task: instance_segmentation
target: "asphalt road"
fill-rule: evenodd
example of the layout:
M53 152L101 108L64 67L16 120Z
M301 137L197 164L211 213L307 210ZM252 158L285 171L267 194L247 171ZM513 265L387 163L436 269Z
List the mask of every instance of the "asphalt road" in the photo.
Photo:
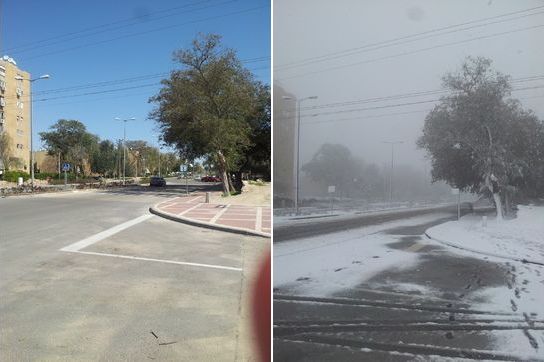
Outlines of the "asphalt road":
M48 360L92 361L189 360L245 360L254 354L248 301L255 272L264 252L269 249L270 240L198 228L166 220L149 214L148 207L180 192L178 185L162 188L138 187L112 191L68 193L12 197L0 199L0 333L1 361ZM205 185L193 183L192 189L205 189Z
M437 214L435 220L413 225L385 227L379 234L387 251L380 257L387 266L387 255L402 252L408 260L415 253L417 262L388 266L373 275L362 276L359 283L327 295L314 295L304 292L304 284L313 282L301 274L295 284L274 287L274 357L282 361L413 361L470 360L544 360L544 321L539 310L517 308L518 303L530 298L534 304L543 297L540 286L531 285L527 280L538 280L544 268L520 263L511 263L468 253L459 254L455 251L425 239L424 231L431 226L446 221L443 214ZM483 297L489 289L507 298L498 304ZM363 232L358 244L362 248L375 234L365 236ZM337 242L334 249L323 249L325 253L333 253L342 246ZM353 263L368 263L360 255ZM332 246L336 234L328 234ZM336 270L351 268L351 262ZM378 257L368 254L368 260ZM309 244L312 239L307 238L304 242ZM534 274L535 278L526 278L530 274Z

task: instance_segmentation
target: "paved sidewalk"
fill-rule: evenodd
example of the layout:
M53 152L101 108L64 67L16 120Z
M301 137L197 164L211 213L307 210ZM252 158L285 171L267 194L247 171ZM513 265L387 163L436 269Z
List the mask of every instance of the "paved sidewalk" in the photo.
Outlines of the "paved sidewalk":
M197 193L186 196L173 198L162 202L150 208L152 213L177 221L221 230L267 237L271 237L271 211L269 206L256 206L242 205L205 203L205 194L200 193Z

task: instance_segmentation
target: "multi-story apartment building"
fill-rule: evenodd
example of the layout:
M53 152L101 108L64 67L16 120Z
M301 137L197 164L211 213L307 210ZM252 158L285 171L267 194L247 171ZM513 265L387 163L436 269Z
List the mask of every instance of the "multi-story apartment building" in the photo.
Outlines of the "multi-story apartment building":
M2 152L9 154L8 159L2 160L5 168L30 171L30 124L31 120L30 112L31 108L30 99L30 74L18 68L16 63L11 57L3 56L0 60L0 133L5 133L10 142L9 143L8 152Z

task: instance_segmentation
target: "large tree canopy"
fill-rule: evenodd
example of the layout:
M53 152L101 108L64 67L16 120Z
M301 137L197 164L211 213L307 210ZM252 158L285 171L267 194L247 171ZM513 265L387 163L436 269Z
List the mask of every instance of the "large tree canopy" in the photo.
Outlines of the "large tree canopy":
M443 79L443 86L450 91L448 95L441 98L440 102L426 117L422 136L418 141L419 146L427 150L431 157L432 165L432 175L434 180L443 180L454 187L475 192L491 195L496 204L498 217L502 218L502 201L514 186L528 186L538 162L542 162L542 155L537 156L537 139L542 136L542 124L532 112L523 110L518 102L509 98L511 89L508 76L492 70L490 59L468 57L459 72L446 75Z
M89 161L91 156L97 149L99 140L98 136L92 134L87 131L85 126L82 122L75 120L69 120L61 119L49 128L52 131L39 133L42 141L45 145L46 149L50 155L59 155L63 161L67 161L74 164L74 170L79 166L82 170L85 162Z
M222 175L225 193L232 191L227 172L237 170L244 160L245 152L252 144L252 136L254 129L250 121L254 119L261 105L259 101L262 94L262 88L247 69L245 69L233 50L222 48L219 35L200 35L193 42L189 49L182 49L174 53L174 60L181 64L181 69L172 72L170 78L162 81L163 87L157 95L149 100L158 106L150 115L160 126L163 142L175 146L186 160L201 157L207 157L212 159Z

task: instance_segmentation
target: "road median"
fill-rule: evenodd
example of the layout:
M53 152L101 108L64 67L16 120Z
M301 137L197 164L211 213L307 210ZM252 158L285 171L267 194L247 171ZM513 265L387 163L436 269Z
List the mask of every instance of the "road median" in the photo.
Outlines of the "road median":
M271 237L270 214L270 208L259 206L205 203L205 195L200 194L187 197L177 197L164 201L149 208L150 212L156 215L170 220L195 226L244 235L251 235L269 238Z

